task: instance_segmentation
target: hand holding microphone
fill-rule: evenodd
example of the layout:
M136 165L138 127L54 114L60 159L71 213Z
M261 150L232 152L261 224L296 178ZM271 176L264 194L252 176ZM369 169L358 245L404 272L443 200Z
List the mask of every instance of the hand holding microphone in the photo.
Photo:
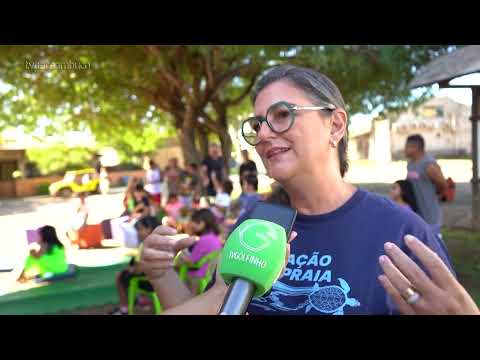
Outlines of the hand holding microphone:
M289 235L296 217L296 211L282 206L259 202L251 213L250 218L241 223L232 233L229 237L222 252L219 268L219 273L229 288L220 311L220 315L236 315L245 314L247 307L254 296L261 296L268 292L283 272L289 255L289 245L286 237L293 239L296 234Z

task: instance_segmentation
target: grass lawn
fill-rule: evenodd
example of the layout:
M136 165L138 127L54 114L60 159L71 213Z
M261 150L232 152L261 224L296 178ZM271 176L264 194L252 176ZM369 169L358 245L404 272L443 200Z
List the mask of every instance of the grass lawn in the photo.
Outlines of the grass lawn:
M115 273L126 267L125 263L116 265L99 267L77 267L77 274L74 279L56 282L50 285L0 296L0 314L36 314L75 313L82 314L105 313L109 311L113 304L119 303L114 281ZM459 280L472 296L477 304L480 304L480 233L471 231L452 229L443 229L443 235L456 270Z
M0 296L0 315L10 315L22 314L26 315L35 314L51 314L72 311L93 306L101 306L118 303L118 297L115 285L115 274L126 267L126 264L117 264L112 266L96 267L78 267L76 277L71 279L60 281L44 286Z
M472 296L479 307L480 305L480 233L471 231L452 229L443 229L442 233L452 259L459 280L462 284Z

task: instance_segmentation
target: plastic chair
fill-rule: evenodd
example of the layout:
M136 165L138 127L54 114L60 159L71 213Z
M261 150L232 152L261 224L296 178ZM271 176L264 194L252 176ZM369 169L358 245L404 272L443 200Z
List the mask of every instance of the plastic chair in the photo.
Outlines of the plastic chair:
M198 270L202 267L207 263L209 264L206 274L201 278L200 278L197 290L197 294L202 294L209 283L213 275L214 266L215 262L214 260L218 257L222 250L218 250L210 253L201 258L199 261L193 264L182 264L180 265L178 274L181 281L186 282L188 278L188 272L192 270Z
M149 296L152 301L154 307L155 313L157 315L161 313L162 309L161 305L155 291L149 291L144 289L140 287L140 282L148 282L147 276L135 276L130 279L128 290L128 315L134 315L135 307L135 302L138 295L145 295Z

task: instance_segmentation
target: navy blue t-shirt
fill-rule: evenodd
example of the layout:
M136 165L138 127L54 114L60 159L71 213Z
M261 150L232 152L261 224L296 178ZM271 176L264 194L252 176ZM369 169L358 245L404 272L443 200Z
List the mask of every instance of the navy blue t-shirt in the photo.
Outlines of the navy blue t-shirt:
M391 242L398 246L426 271L419 261L407 248L403 239L406 234L413 235L426 244L437 253L453 272L445 247L422 219L411 210L398 206L387 198L363 190L359 188L350 199L339 208L327 214L317 215L298 215L293 228L298 234L291 244L291 254L284 274L274 285L270 292L260 298L255 298L249 306L247 311L250 315L261 314L301 315L308 314L318 315L327 314L345 315L374 314L395 314L399 312L379 282L378 277L383 272L377 259L384 253L384 243ZM248 214L238 220L238 225Z

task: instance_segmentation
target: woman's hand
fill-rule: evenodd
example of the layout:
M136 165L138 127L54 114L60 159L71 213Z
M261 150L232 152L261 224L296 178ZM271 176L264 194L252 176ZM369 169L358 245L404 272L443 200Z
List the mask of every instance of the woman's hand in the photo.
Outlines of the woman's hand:
M480 315L480 311L469 294L455 278L437 254L412 235L408 235L404 237L406 244L431 274L432 280L427 276L416 263L394 244L390 243L385 243L385 249L387 256L383 255L378 259L385 274L379 276L379 280L402 314L434 314L476 315Z
M142 270L145 272L150 281L153 281L159 279L169 270L173 268L174 263L174 259L178 252L189 247L195 243L195 238L187 235L180 239L172 237L178 233L175 229L165 226L158 226L144 241L143 249L140 260Z

